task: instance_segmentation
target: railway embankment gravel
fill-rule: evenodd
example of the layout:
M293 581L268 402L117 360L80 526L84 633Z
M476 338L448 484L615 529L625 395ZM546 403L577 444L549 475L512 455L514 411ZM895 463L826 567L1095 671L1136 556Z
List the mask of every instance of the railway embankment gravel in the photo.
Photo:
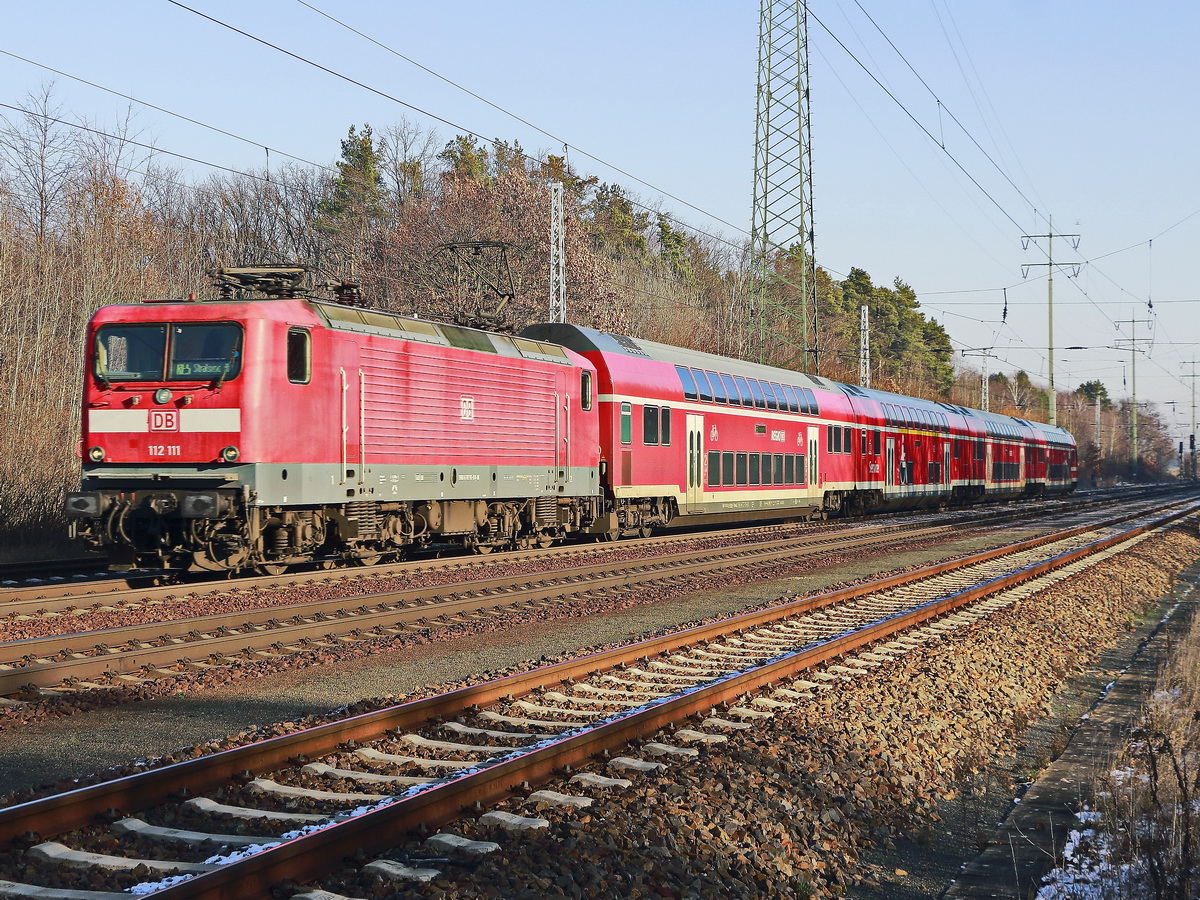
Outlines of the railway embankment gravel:
M633 791L602 798L583 815L541 812L553 819L549 833L502 841L502 849L451 878L405 887L405 897L744 897L937 896L945 886L944 876L973 852L967 844L951 869L939 848L948 825L963 830L964 808L978 807L972 840L990 834L994 814L978 796L981 783L1008 781L1009 798L1020 783L1020 770L1004 774L996 766L1020 748L1032 726L1050 712L1068 679L1084 675L1100 651L1135 635L1140 619L1162 605L1176 575L1200 556L1200 540L1175 531L1004 610L991 619L915 651L865 677L837 684L800 707L731 737L729 743L701 749L695 762L674 764L662 775L636 780ZM352 896L389 897L353 879L338 886ZM488 827L467 821L459 831L468 837L495 839ZM1038 752L1061 753L1061 744Z

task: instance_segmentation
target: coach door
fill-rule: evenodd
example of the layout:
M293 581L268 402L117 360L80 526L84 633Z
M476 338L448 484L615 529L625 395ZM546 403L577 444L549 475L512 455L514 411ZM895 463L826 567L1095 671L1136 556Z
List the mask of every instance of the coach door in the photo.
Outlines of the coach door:
M703 462L704 458L703 437L703 429L704 419L702 415L687 414L687 462L686 485L686 502L690 511L699 511L703 500Z
M810 426L808 430L808 485L810 493L819 487L819 461L818 457L819 443L819 428Z

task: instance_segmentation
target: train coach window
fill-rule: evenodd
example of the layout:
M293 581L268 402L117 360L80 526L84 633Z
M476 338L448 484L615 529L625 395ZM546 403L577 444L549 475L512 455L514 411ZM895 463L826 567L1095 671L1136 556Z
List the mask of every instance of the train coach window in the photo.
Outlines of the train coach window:
M881 452L881 433L879 429L875 429L873 433L873 454L878 456Z
M852 453L853 444L852 441L852 428L849 426L844 427L843 444L843 452L848 454Z
M802 389L804 396L808 403L808 412L813 415L819 415L819 405L812 390L806 388Z
M622 444L630 444L632 441L632 408L631 404L627 402L622 402L620 408L620 436Z
M778 410L778 405L769 382L762 381L758 383L764 395L767 408L771 410Z
M308 384L311 379L311 342L309 330L302 328L290 328L287 333L286 355L287 359L287 375L289 382L296 384Z
M723 485L734 485L734 453L730 452L723 452L721 455L722 458L721 463L722 477L721 481Z
M659 444L659 424L660 420L659 415L660 410L658 406L646 405L643 408L643 444L650 446L655 446Z
M757 381L751 378L746 380L754 400L754 407L761 409L766 409L766 402L761 387Z
M776 454L772 456L773 464L773 481L775 485L785 484L785 479L784 458L782 454Z
M580 401L582 410L591 410L593 401L592 398L592 373L589 371L582 371L580 385Z
M748 456L746 452L736 453L736 485L743 486L747 484L748 472Z
M691 372L688 368L681 366L675 366L676 370L681 382L685 398L693 400L698 399L698 393L696 384Z
M805 464L805 455L801 454L794 455L795 463L795 482L801 485L805 484L805 475L806 471Z
M709 401L713 401L713 394L706 375L702 370L695 369L691 370L696 382L700 400Z
M719 403L727 403L728 401L722 380L720 375L714 372L706 372L707 377L713 393L713 399Z
M664 406L661 410L660 442L662 446L669 446L671 442L671 409Z
M783 458L784 464L784 484L795 484L795 459L794 455L788 454Z
M794 389L788 385L783 385L782 388L786 397L789 410L794 413L800 413L800 406Z
M754 400L745 378L735 375L734 379L738 394L742 405L746 407L754 407Z
M775 397L778 409L784 411L788 411L788 403L785 394L781 385L774 383L770 383L770 387Z
M756 453L749 454L749 485L760 485L760 456ZM766 472L767 478L763 481L769 484L769 464Z
M741 405L741 399L735 383L733 377L729 375L721 374L719 377L721 378L728 401L732 405Z
M721 485L721 453L718 451L709 451L708 456L708 470L709 486L713 487Z

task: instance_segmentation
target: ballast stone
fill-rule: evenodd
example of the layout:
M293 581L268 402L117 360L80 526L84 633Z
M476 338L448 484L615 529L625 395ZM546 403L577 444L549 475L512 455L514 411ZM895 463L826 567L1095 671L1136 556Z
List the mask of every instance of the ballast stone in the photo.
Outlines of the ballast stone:
M627 779L621 778L613 778L600 775L593 773L586 772L577 774L571 777L570 782L587 785L598 788L607 788L614 787L627 788L632 787L633 782Z
M529 795L526 799L526 803L545 803L552 806L578 808L585 808L591 806L594 801L589 797L567 795L549 790L539 790Z
M495 825L510 831L528 831L548 829L550 822L543 818L533 818L520 816L503 811L489 811L478 818L481 823L489 825Z
M425 883L431 881L441 874L440 870L424 868L415 868L390 860L377 860L363 866L363 872L376 875L387 880L400 880L413 881Z
M455 851L472 855L482 855L498 851L501 847L498 843L487 841L475 841L450 833L440 833L432 836L425 841L426 845L445 852L451 852Z

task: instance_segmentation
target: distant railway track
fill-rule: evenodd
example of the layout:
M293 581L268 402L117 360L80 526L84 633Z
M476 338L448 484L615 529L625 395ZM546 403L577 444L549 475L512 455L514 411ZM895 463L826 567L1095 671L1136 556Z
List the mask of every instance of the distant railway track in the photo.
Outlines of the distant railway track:
M280 575L250 574L152 586L153 573L140 573L134 577L138 586L130 586L123 577L105 577L103 560L81 558L28 563L0 563L0 616L23 612L12 604L47 600L46 610L70 608L70 597L83 601L103 594L103 603L120 602L126 597L148 598L178 596L179 592L268 585L284 582L328 581L332 578L379 577L430 564L428 560L405 561L365 567L350 566L331 570L294 569ZM851 523L879 523L879 527L889 527L889 522L923 520L971 525L989 517L996 522L1014 521L1032 512L1078 509L1109 503L1117 496L1124 502L1143 496L1151 497L1182 490L1176 485L1086 493L1047 501L1019 502L1002 506L983 506L934 514L905 512L845 521ZM478 556L458 554L434 564L442 566L470 566L493 561L595 553L600 546L626 547L700 540L710 537L768 535L784 529L838 528L842 520L825 523L806 525L771 524L700 532L668 532L653 538L628 540L612 545L570 543L543 550L524 550Z
M86 631L86 616L110 612L137 617L158 607L169 610L187 606L175 592L169 607L164 596L105 595L88 609L80 609L71 598L10 601L0 608L10 623L30 618L50 627L44 635L0 642L0 695L9 703L105 688L119 688L258 659L274 660L445 627L473 619L481 621L541 607L568 604L590 594L800 562L820 554L875 551L897 543L936 539L965 524L960 521L932 524L923 519L903 525L870 525L847 529L820 529L779 537L773 528L748 529L740 536L748 542L721 547L691 537L664 537L643 542L637 559L619 558L615 549L577 548L541 551L540 569L513 573L496 557L486 557L482 565L458 560L408 564L401 573L406 581L419 574L443 576L436 584L353 594L354 582L346 583L331 597L282 603L265 595L259 608L242 600L228 611L182 617L172 613L117 627ZM1001 521L994 512L973 524L994 525ZM517 561L536 562L524 554Z
M7 562L0 563L0 588L10 588L35 579L67 579L81 577L91 577L106 572L107 561L101 557L80 557L37 561Z
M394 636L403 632L445 626L468 617L502 616L521 607L568 603L579 596L598 591L629 589L655 583L803 560L818 554L872 549L944 535L952 525L896 526L832 532L820 529L809 534L715 549L691 546L677 550L669 540L639 559L614 562L608 558L581 566L570 554L567 569L468 578L449 584L303 602L249 611L242 609L226 613L0 643L0 696L29 696L31 690L80 691L172 676L198 666L209 668L241 659L310 652L315 649Z
M831 681L869 677L874 668L993 612L1191 512L1192 505L1105 519L862 585L796 600L576 659L1 810L0 842L25 853L8 855L0 876L17 882L37 874L49 885L66 889L81 883L113 892L175 870L195 876L155 892L161 900L270 897L286 882L308 884L348 867L396 882L417 878L412 858L491 849L438 831L463 817L513 829L541 828L546 820L524 814L528 802L551 808L586 805L594 793L619 789L639 772L687 762L692 743L737 740L737 732L807 699ZM218 845L230 850L266 839L268 848L220 866L200 863ZM0 884L10 897L44 896L11 884Z

